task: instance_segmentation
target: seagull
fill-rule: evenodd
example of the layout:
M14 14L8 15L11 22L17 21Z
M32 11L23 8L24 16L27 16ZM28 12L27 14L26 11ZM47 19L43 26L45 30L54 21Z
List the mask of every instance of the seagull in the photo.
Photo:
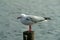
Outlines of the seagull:
M21 23L25 25L28 25L29 26L29 30L27 31L32 31L32 30L31 26L36 23L45 21L50 20L52 19L48 17L44 17L32 15L22 14L18 17L16 18L19 19L20 19Z

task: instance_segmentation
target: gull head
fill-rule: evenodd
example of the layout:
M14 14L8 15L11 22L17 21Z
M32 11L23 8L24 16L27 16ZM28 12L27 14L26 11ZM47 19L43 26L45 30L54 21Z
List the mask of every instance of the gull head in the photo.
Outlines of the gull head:
M27 15L23 14L22 14L18 17L16 18L19 19Z

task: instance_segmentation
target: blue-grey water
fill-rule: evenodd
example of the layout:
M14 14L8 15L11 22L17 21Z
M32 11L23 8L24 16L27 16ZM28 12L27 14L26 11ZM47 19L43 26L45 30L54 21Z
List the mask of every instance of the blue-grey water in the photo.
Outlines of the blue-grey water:
M34 35L35 40L60 40L60 0L0 0L0 40L23 40L23 32L27 30L28 30L28 26L26 26L20 23L20 21L16 19L19 15L20 17L20 14L25 13L23 14L28 14L40 16L47 17L51 17L52 20L51 20L47 22L38 23L34 25L33 25L32 29L33 29L34 32L35 30L35 37Z

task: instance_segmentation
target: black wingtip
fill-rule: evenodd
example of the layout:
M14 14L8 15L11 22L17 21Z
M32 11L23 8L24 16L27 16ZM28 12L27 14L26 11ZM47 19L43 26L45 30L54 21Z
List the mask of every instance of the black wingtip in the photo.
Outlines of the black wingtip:
M51 20L51 18L49 17L44 17L46 21L47 20Z

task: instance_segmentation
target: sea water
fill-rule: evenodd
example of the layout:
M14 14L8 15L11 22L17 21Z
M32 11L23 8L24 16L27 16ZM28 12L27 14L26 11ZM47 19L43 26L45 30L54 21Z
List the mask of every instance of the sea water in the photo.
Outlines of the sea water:
M0 40L23 40L23 32L27 30L28 30L28 26L26 26L22 24L21 24L20 20L17 20L17 17L21 16L19 15L23 13L26 14L35 15L45 17L49 17L52 19L47 22L38 23L32 26L32 30L36 32L35 33L34 37L35 35L34 39L37 40L60 40L60 0L0 0Z

